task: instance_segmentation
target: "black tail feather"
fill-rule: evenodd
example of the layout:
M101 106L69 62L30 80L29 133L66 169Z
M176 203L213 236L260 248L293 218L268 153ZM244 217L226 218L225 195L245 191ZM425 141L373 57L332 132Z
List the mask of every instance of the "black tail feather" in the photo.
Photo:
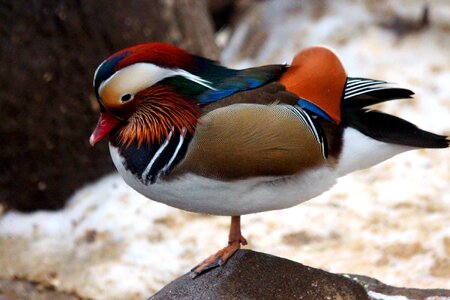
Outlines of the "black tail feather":
M449 147L450 141L448 137L425 131L419 128L415 125L405 120L379 111L356 108L347 108L342 111L342 122L344 126L352 127L364 134L370 137L383 142L421 148L444 148Z
M364 134L372 138L383 142L421 148L444 148L449 147L450 142L448 137L425 131L410 122L394 116L374 110L370 110L365 107L390 100L411 98L414 94L411 90L394 87L387 82L364 78L356 78L348 77L341 106L341 119L344 126L352 127Z
M415 94L411 90L402 88L391 88L387 89L384 89L372 91L349 98L342 101L342 109L349 108L361 108L365 107L379 103L391 100L400 99L406 99L411 98Z

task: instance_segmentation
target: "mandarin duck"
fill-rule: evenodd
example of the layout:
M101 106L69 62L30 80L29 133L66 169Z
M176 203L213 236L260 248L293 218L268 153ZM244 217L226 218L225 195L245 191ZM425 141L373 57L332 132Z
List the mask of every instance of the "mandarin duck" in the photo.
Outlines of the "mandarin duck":
M288 208L315 197L332 187L339 177L354 171L372 166L405 151L422 148L445 148L449 146L449 138L422 130L413 124L400 118L368 108L374 104L395 99L412 98L413 92L381 80L348 76L339 59L333 51L324 47L310 47L298 53L291 64L270 65L239 70L228 68L206 58L194 55L174 46L163 43L144 43L117 52L102 62L95 71L93 83L101 112L99 121L90 138L92 146L109 134L109 147L113 162L127 184L150 199L187 211L217 215L231 216L228 246L208 258L192 270L194 276L214 267L224 264L233 253L248 241L241 234L240 215Z

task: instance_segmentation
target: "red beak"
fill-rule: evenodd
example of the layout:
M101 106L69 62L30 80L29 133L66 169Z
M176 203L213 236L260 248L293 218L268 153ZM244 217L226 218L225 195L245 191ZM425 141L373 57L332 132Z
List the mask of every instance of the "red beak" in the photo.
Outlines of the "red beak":
M102 139L113 129L120 123L120 120L115 117L109 113L105 112L100 114L100 117L96 127L90 137L89 141L92 146L93 146L99 141Z

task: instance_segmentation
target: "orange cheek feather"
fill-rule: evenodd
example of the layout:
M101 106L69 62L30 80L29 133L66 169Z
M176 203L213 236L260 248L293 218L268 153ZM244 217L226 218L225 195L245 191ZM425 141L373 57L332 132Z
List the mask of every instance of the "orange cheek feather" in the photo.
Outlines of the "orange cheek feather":
M156 141L160 142L169 135L170 131L174 128L181 132L185 129L193 134L197 125L200 114L198 107L195 101L175 92L171 87L159 84L151 87L135 95L136 107L132 115L127 121L126 125L121 128L118 133L118 140L120 144L129 145L136 140L139 146L144 143L152 144Z

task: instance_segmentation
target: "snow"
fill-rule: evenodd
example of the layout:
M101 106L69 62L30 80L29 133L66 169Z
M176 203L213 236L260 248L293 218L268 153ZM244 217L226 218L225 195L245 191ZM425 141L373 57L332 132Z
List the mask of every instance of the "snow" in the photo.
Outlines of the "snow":
M388 284L424 288L450 288L450 153L447 149L412 151L398 156L378 166L343 177L333 189L310 201L294 208L246 216L242 220L243 232L249 242L249 248L288 258L315 267L341 273L346 272L372 276ZM183 212L146 199L130 189L116 173L80 190L72 197L66 209L56 212L38 212L31 214L9 212L0 217L0 278L9 278L14 276L54 285L58 290L75 291L78 295L95 299L141 299L150 295L226 244L229 219ZM443 0L433 0L431 7L432 26L425 30L401 37L376 25L389 17L394 6L402 16L419 17L423 2L410 0L406 6L397 1L330 1L277 1L260 4L237 30L223 52L223 62L229 66L242 67L273 63L289 62L298 50L310 45L325 44L334 48L341 57L350 75L370 77L396 82L415 91L415 99L383 104L379 108L407 119L426 129L450 135L450 123L450 2ZM247 30L256 26L259 31L248 37ZM402 299L378 295L373 294L374 299Z
M402 296L397 296L385 295L380 293L372 292L374 291L369 291L368 294L371 298L378 300L408 300L409 298Z

